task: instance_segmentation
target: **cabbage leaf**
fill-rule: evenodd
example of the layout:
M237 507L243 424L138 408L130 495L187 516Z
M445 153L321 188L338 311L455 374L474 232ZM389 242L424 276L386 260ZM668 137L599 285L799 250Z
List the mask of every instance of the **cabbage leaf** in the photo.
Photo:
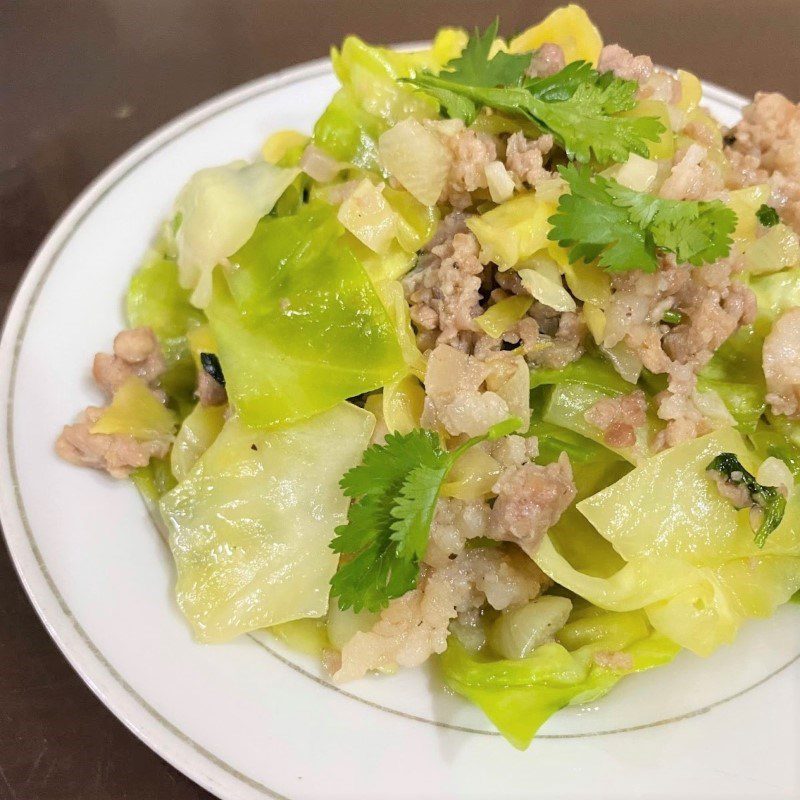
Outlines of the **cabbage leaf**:
M707 656L722 644L731 642L745 619L769 616L800 587L800 504L796 495L789 501L783 521L761 550L756 546L746 510L737 511L705 473L708 463L721 452L734 452L746 468L755 472L757 465L741 434L729 427L675 447L646 460L614 484L577 504L578 510L625 562L617 572L603 577L592 576L577 568L558 547L561 521L543 541L535 561L555 581L598 606L614 611L644 610L654 628L672 640L698 654Z
M167 370L160 380L161 387L181 410L190 404L196 381L195 368L193 363L187 338L188 332L200 326L205 318L204 313L189 303L189 292L180 286L177 265L174 260L152 252L133 276L126 296L126 310L129 327L151 327L159 342L166 362Z
M225 374L227 392L244 424L264 428L289 424L327 409L348 398L398 380L407 370L394 325L362 266L345 243L342 229L331 206L311 203L294 216L262 219L248 243L230 258L230 268L215 277L213 295L207 313L218 348L217 354Z
M478 705L506 739L519 750L527 748L540 726L551 716L565 706L592 702L605 694L625 675L668 663L678 653L678 647L667 638L653 630L642 612L613 613L579 603L567 623L557 635L557 641L541 645L528 657L517 660L492 660L483 655L472 654L452 636L441 659L442 674L449 687Z
M191 291L191 303L203 309L210 300L214 267L243 246L251 236L260 218L269 213L283 193L299 174L299 168L282 168L264 161L258 161L251 164L240 162L204 169L194 174L177 198L174 211L179 223L176 235L180 284Z
M181 483L162 498L160 509L169 530L169 543L177 568L176 600L201 642L222 642L251 630L306 617L320 617L327 611L330 580L336 570L338 558L328 547L336 526L346 521L348 503L338 484L342 474L359 463L373 431L375 417L352 404L342 403L324 413L296 425L275 431L254 431L235 417L228 420L217 438Z
M398 79L412 76L422 69L436 70L460 53L468 38L463 31L442 28L429 50L407 53L371 46L354 36L347 37L340 51L334 48L331 54L334 70L342 85L314 126L314 143L338 160L365 169L380 173L377 142L382 133L400 120L410 117L418 118L438 118L438 106L431 98L421 95Z

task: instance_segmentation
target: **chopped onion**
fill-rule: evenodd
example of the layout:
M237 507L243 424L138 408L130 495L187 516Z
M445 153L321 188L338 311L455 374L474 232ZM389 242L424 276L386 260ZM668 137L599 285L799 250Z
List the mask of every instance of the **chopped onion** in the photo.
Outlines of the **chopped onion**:
M623 343L621 342L610 348L601 348L604 354L617 372L623 379L632 384L636 384L640 376L643 365L641 360Z
M504 611L491 627L488 639L492 648L502 657L515 660L527 657L538 647L554 639L555 635L566 623L572 609L571 600L562 597L545 595L534 600L520 608Z
M710 421L715 429L724 428L730 426L735 426L736 422L719 394L715 390L696 391L693 396L693 401L696 408L702 413L704 417Z
M794 486L794 478L791 471L784 461L775 457L768 457L760 466L756 475L756 481L764 486L772 486L785 489L787 499L791 496Z
M398 221L396 215L382 194L383 185L376 186L365 178L341 205L337 216L342 225L368 247L378 253L386 253L396 233Z
M389 432L396 432L402 434L408 434L414 429L420 427L420 420L424 406L425 394L424 390L418 379L412 375L407 375L398 381L385 386L382 396L382 413Z
M494 392L507 404L510 416L518 417L522 422L519 431L523 432L528 429L530 422L530 369L522 356L518 356L516 367L512 375L506 379L500 380L494 375L490 375L485 382L488 390Z
M424 123L428 129L447 137L456 136L464 127L463 122L459 119L443 119L441 120L428 120Z
M381 135L378 144L379 159L385 170L392 176L413 196L420 202L427 206L434 206L442 192L450 166L450 152L434 133L412 117L402 121Z
M537 197L545 201L554 202L569 191L567 183L559 176L551 178L537 181L535 185L535 192Z
M502 465L479 445L470 449L457 460L448 474L446 483L442 485L441 494L447 497L453 497L466 502L474 502L485 498L490 492L503 470Z
M314 145L312 144L307 146L302 155L299 164L300 168L310 177L314 180L324 183L332 181L340 171L346 167L347 165L341 163Z
M339 651L351 640L356 633L369 631L378 620L380 615L376 613L364 611L357 613L351 609L341 610L335 602L331 602L328 612L327 629L328 638L332 646Z
M557 281L546 266L539 265L534 269L527 268L519 269L518 273L526 290L538 301L560 312L575 311L577 307L574 299L562 285L558 271L556 266Z
M687 112L693 111L699 104L702 98L702 86L700 81L693 73L678 69L677 74L681 89L681 96L678 105L681 109Z
M615 180L622 185L630 189L641 192L647 192L652 188L658 173L658 166L657 162L643 158L635 153L631 153L626 163L618 167L616 171Z
M755 213L761 205L769 202L771 191L769 184L763 183L727 192L726 204L737 214L737 225L734 234L734 240L747 243L756 238L758 230L758 221Z
M744 253L745 271L755 274L763 274L775 272L800 265L800 239L794 231L784 224L780 223L765 232L764 235L745 246Z
M493 161L487 165L484 169L490 195L492 200L496 203L501 203L510 198L514 194L515 185L504 165L499 161Z

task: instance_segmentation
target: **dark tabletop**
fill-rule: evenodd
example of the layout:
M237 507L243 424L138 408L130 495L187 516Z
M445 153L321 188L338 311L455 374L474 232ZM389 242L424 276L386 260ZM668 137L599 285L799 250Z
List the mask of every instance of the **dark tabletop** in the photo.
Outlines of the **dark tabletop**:
M135 142L182 111L230 87L294 63L322 56L348 32L358 32L369 41L393 42L425 39L441 24L484 25L499 12L505 32L515 31L545 14L555 3L532 0L290 0L59 0L19 2L0 0L0 304L5 308L33 252L63 210L94 177ZM0 800L184 800L211 797L145 747L108 712L74 673L49 638L26 599L4 549L0 549ZM685 67L707 79L748 95L759 89L779 90L800 100L800 0L584 0L608 41L620 41L634 51L650 53L657 62Z

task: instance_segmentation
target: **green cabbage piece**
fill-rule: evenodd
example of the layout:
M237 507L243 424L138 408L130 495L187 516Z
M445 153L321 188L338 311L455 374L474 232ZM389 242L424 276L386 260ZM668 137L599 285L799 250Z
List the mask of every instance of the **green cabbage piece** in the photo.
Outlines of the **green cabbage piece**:
M466 40L462 32L444 29L437 36L431 49L412 53L404 53L368 45L355 36L346 37L340 52L333 48L331 56L334 70L342 85L314 126L314 143L339 160L370 171L383 172L378 162L377 141L382 132L406 117L435 118L439 117L439 106L433 99L398 81L411 76L421 69L437 70L460 52Z
M147 326L152 329L159 341L167 364L167 370L160 380L161 386L181 412L187 413L191 404L196 381L195 369L186 335L188 331L202 324L205 319L204 313L189 303L189 292L180 286L176 262L157 253L151 253L131 279L126 300L126 310L129 327Z
M147 466L138 468L131 472L130 477L133 482L143 497L149 509L157 509L156 504L164 494L174 488L177 483L171 471L168 459L151 458Z
M659 666L672 660L680 648L653 629L641 611L622 613L609 612L578 602L568 622L557 635L557 641L537 647L530 656L520 660L495 660L471 653L452 636L440 661L445 681L449 687L478 705L505 738L518 749L527 748L541 725L551 716L565 706L592 702L605 694L625 675Z
M729 427L677 446L648 459L612 485L577 504L577 508L604 540L625 562L617 572L598 577L570 560L569 554L560 547L569 534L562 519L542 542L535 561L553 580L601 608L618 611L643 609L654 628L680 645L700 655L708 655L721 645L732 641L745 619L769 616L800 587L800 503L796 494L790 499L783 520L762 549L756 547L746 508L738 512L708 477L705 467L721 452L734 452L746 469L755 473L758 463L740 433ZM587 537L582 555L585 564L592 562L592 549L598 541Z
M407 371L395 329L366 272L346 244L332 206L311 203L294 216L261 219L249 242L230 258L230 268L215 275L213 295L207 313L226 380L226 388L242 422L260 429L289 424L328 409L345 399L398 380Z
M181 286L191 290L191 303L204 309L211 298L213 269L246 243L251 236L259 220L271 211L283 193L293 182L300 172L299 168L282 168L264 161L251 163L241 162L201 170L193 175L181 191L175 203L175 215L180 220L175 237Z
M321 617L327 612L330 580L336 570L338 558L329 547L336 526L346 521L348 502L338 485L342 474L359 463L375 426L373 415L351 404L342 403L324 413L293 426L274 431L254 431L235 417L228 420L219 435L182 482L162 498L160 506L177 570L176 598L200 642L223 642L248 631L306 617Z
M648 424L637 431L637 442L633 447L613 448L605 444L602 431L586 421L585 415L596 402L606 397L614 397L634 391L638 387L627 382L616 372L611 364L598 354L588 353L560 370L539 368L531 370L531 386L541 407L541 419L545 422L573 432L583 438L592 440L631 462L636 463L649 453L649 443L658 424L653 414L648 417ZM543 394L540 387L549 387Z
M698 377L697 387L700 392L712 390L717 393L737 423L737 428L744 433L750 433L754 431L765 409L765 383L761 365L761 351L763 339L752 326L746 326L731 337L720 347Z
M202 455L211 445L224 426L227 407L223 405L217 406L203 406L199 402L183 422L170 452L170 465L172 473L178 481L184 480Z
M756 296L758 304L758 311L754 326L757 332L763 337L768 333L773 323L782 313L791 308L800 306L800 268L791 268L784 271L752 278L749 283Z

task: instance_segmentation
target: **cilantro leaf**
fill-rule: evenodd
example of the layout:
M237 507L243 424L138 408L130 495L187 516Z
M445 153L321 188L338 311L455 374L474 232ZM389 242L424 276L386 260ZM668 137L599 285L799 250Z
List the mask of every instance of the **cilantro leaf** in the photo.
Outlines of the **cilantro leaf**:
M610 73L600 74L587 63L575 61L553 75L541 78L523 78L531 55L520 56L499 52L489 59L489 52L497 31L497 21L484 34L474 32L461 56L450 63L437 75L426 72L405 80L434 97L448 116L461 119L467 124L473 123L479 108L485 106L513 115L521 116L553 135L571 158L587 163L593 156L598 162L625 161L631 152L647 157L649 153L647 141L657 142L665 128L657 118L617 116L636 107L637 82L619 79Z
M489 54L498 32L499 21L497 17L482 36L477 27L459 57L449 62L446 66L449 70L440 72L439 77L445 81L479 87L494 87L504 85L512 85L521 82L530 63L533 54L512 54L500 51L490 58Z
M769 535L778 527L784 516L786 505L786 499L776 486L764 486L758 483L753 475L743 467L737 456L732 453L727 452L718 454L706 467L707 471L717 472L725 478L726 482L735 485L742 485L746 488L753 506L760 508L762 513L760 525L756 531L754 541L757 547L763 548Z
M772 227L779 223L780 219L776 209L766 204L762 204L756 212L756 216L759 223L765 227Z
M600 266L613 271L641 270L653 273L658 267L657 250L673 253L680 262L698 265L715 261L728 255L732 242L731 236L737 221L735 213L719 201L687 201L669 200L629 189L610 179L591 174L589 169L571 164L558 169L570 187L570 193L561 196L556 214L549 219L552 228L547 237L570 249L569 257L572 262L597 260Z
M339 598L339 608L376 611L415 587L419 578L420 562L427 548L429 531L441 486L454 463L465 451L480 442L495 439L519 429L520 419L512 418L494 426L483 436L472 438L453 451L444 450L435 432L418 429L404 435L388 434L384 445L374 445L365 452L362 463L345 474L340 483L345 495L353 499L346 524L337 527L330 546L333 551L352 558L343 562L331 581L331 595Z

